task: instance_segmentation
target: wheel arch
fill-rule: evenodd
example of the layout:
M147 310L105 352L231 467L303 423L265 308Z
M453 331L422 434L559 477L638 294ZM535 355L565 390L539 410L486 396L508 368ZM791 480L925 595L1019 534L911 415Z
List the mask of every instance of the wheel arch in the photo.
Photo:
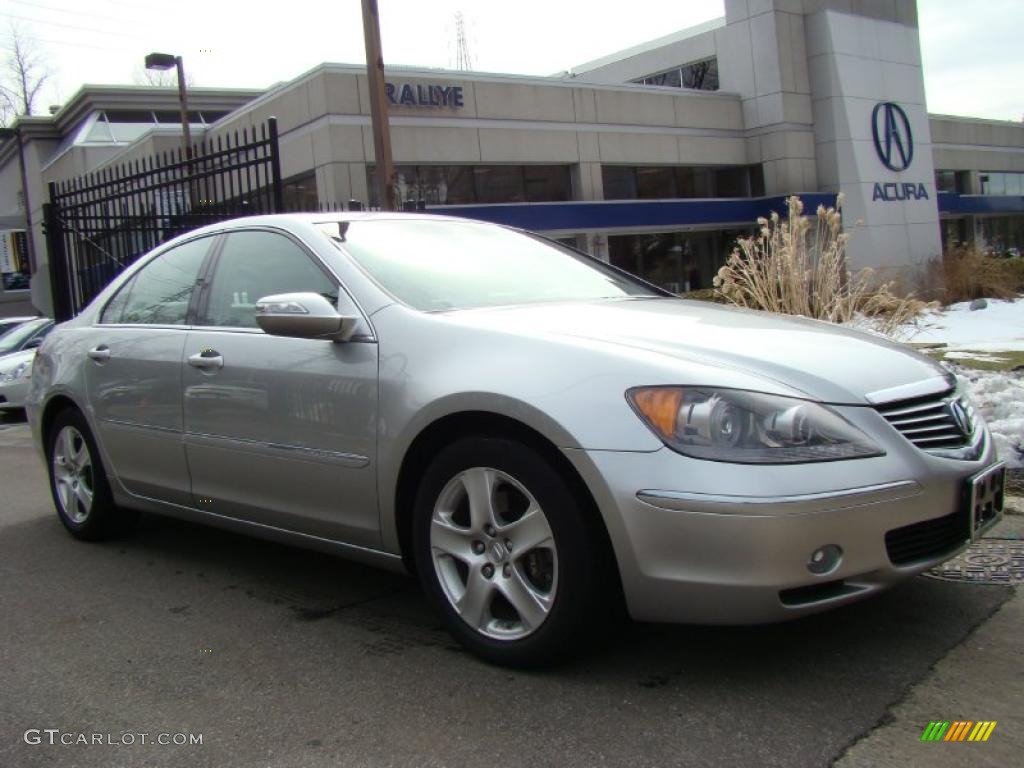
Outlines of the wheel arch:
M418 433L404 455L398 475L395 494L395 522L401 555L407 569L414 574L412 528L415 497L421 480L433 455L446 445L458 439L469 437L497 437L515 440L535 450L556 468L584 507L588 520L602 546L601 556L606 559L610 577L614 577L614 587L621 596L622 584L609 532L594 496L577 470L554 442L534 428L509 416L487 411L472 410L451 413L436 419Z
M47 449L50 431L53 423L58 414L63 411L69 409L77 410L85 416L88 421L85 411L72 397L63 393L57 393L50 397L46 402L41 411L39 437L45 453Z

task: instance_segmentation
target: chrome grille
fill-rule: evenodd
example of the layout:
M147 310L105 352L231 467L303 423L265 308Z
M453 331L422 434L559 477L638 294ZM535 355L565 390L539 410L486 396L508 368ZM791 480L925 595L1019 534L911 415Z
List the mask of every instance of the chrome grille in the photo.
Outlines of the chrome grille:
M879 413L908 440L923 450L959 448L968 445L974 430L975 420L974 410L967 401L952 392L943 394L894 402L876 406Z

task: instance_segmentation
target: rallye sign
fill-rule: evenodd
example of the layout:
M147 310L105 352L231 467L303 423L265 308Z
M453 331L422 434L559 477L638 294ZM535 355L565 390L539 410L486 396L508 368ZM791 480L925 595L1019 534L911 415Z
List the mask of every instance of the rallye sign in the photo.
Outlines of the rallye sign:
M386 81L385 86L386 96L390 104L394 106L429 107L446 107L458 109L464 106L463 88L459 86L432 84L397 84Z

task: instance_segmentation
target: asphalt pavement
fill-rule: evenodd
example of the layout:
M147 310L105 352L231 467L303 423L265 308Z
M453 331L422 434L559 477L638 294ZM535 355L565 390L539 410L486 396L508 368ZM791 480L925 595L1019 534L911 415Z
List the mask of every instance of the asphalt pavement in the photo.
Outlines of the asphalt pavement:
M309 552L154 516L145 516L135 534L116 543L84 544L67 536L52 509L42 465L31 445L25 425L0 422L0 766L128 766L349 766L829 766L842 757L851 765L930 765L936 749L971 748L976 759L988 745L923 745L913 718L1009 720L1021 711L1020 662L1002 655L992 671L1016 687L985 712L912 711L903 730L886 731L903 706L959 653L986 654L970 645L998 611L1009 636L1019 637L1020 613L999 612L1013 588L917 578L880 597L830 613L782 625L742 628L631 625L591 654L555 670L522 673L489 666L464 653L444 632L412 580ZM202 744L143 744L145 740L201 737ZM865 752L881 732L886 736L877 752Z

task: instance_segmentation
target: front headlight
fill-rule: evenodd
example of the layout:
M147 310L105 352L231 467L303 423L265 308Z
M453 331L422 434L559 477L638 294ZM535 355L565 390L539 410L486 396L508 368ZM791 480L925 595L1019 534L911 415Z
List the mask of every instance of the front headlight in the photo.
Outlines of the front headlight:
M627 399L646 424L672 449L695 458L746 464L788 464L881 456L885 453L863 433L837 413L823 405L805 400L740 390L693 387L638 387L627 391Z
M0 375L0 381L8 383L14 382L22 378L28 378L31 374L31 362L22 362L9 371Z

